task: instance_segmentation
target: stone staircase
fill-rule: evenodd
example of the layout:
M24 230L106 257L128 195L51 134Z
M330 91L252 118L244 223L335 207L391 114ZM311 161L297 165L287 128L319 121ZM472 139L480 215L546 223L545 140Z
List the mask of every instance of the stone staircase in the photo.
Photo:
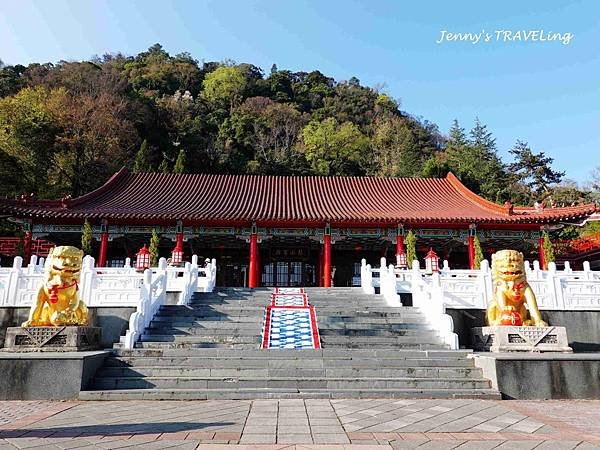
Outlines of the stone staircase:
M468 350L451 351L444 346L417 309L410 307L388 307L380 296L365 295L358 288L308 288L309 301L315 308L323 348L314 350L260 350L264 308L269 302L272 289L227 288L207 294L196 294L189 306L163 306L134 349L125 349L118 343L94 378L91 390L80 392L80 398L87 400L160 399L200 399L291 398L457 398L500 398L499 393L490 388L490 383L468 357Z

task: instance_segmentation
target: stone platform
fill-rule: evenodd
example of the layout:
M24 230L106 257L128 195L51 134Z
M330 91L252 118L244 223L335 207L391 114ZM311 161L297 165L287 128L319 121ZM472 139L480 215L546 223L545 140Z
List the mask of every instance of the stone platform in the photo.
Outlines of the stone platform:
M516 326L494 326L490 327L477 327L473 328L473 349L477 351L504 352L549 352L572 353L572 349L569 346L565 327L552 326L544 327Z
M100 346L101 328L97 327L67 326L61 327L12 327L8 328L6 334L4 351L15 352L65 352L97 350Z
M76 398L81 390L87 388L94 374L103 363L109 352L105 351L55 352L24 352L12 353L4 351L0 353L0 400L67 400Z

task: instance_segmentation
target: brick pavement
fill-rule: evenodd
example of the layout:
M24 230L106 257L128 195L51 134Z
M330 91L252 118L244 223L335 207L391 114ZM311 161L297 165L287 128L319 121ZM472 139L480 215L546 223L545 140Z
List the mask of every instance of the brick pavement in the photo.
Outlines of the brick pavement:
M0 450L22 448L65 449L79 448L102 449L125 448L129 449L198 448L214 449L231 448L281 449L285 448L358 449L478 449L600 449L600 401L495 401L458 399L454 400L285 400L210 401L42 402L0 401Z

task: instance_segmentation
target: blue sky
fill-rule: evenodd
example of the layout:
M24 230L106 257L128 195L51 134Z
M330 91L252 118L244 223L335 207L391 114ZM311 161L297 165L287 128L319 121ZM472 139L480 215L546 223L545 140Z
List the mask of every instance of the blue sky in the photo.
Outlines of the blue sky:
M383 90L401 102L402 109L438 124L442 132L446 133L455 117L465 128L470 128L476 115L493 131L501 155L505 158L516 139L527 140L535 151L544 151L555 159L555 168L566 171L567 177L582 182L589 179L590 169L600 165L600 4L597 0L561 1L441 1L266 0L262 1L130 0L86 0L18 1L0 0L0 58L7 64L85 59L108 52L135 54L159 41L172 54L188 50L196 59L209 61L228 59L256 64L268 72L274 62L280 69L305 70L317 69L340 80L356 76L364 85L384 85ZM531 41L496 41L496 30L573 33L571 43ZM490 33L491 41L474 44L466 41L437 43L443 30L459 33Z

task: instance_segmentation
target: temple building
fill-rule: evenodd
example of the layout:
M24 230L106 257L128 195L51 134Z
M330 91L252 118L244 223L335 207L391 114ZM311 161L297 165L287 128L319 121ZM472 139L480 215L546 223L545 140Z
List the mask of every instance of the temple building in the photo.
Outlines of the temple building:
M90 222L97 242L97 265L102 266L122 265L126 257L134 258L141 246L149 243L151 231L155 228L161 237L160 254L168 257L176 244L182 245L187 259L192 253L216 259L219 267L217 284L223 286L346 286L356 284L362 257L376 266L383 255L392 263L405 251L404 237L411 229L416 237L417 254L421 260L431 247L454 268L473 268L475 258L474 237L478 237L486 258L497 249L511 247L523 251L528 258L541 258L542 231L568 223L580 223L596 212L594 204L560 208L529 208L495 204L478 196L467 188L450 172L444 179L422 178L309 177L239 175L132 173L123 168L97 190L77 198L47 201L26 197L19 200L0 200L0 215L23 224L25 232L25 253L31 253L34 240L43 239L59 244L80 245L83 224L86 219Z

